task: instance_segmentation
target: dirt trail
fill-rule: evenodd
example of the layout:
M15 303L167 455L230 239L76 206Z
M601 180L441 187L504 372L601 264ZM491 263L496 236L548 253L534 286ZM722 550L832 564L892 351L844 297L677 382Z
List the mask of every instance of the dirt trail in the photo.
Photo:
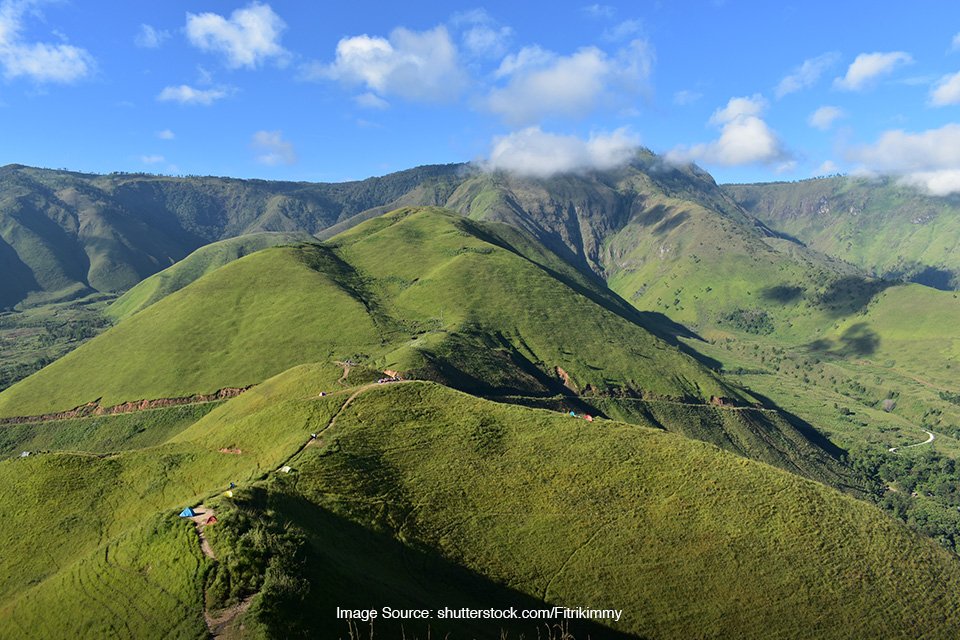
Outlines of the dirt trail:
M206 590L204 590L204 618L209 631L212 637L216 638L220 636L226 628L240 616L247 611L256 594L249 596L242 601L221 611L215 617L206 606ZM206 556L218 562L211 546L204 535L207 520L216 514L213 510L200 503L194 510L196 515L189 518L194 524L200 543L201 549Z

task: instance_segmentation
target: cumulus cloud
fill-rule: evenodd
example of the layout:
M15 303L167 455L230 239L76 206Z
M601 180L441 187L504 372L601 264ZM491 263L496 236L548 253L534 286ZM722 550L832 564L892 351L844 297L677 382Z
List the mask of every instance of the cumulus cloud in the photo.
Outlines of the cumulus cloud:
M182 105L197 105L208 106L212 105L215 101L226 97L233 92L230 88L222 87L203 90L196 89L187 85L181 85L177 87L168 86L157 96L157 100L162 101L172 101L180 103Z
M468 79L459 64L457 47L452 41L446 27L440 26L428 31L416 32L403 28L395 28L388 39L363 35L341 39L337 45L335 61L331 64L312 63L304 68L303 79L336 79L351 84L358 84L379 95L395 95L414 101L447 102L459 97Z
M96 68L95 60L86 50L66 43L54 44L24 42L21 33L24 28L24 19L27 14L35 14L42 0L1 0L0 5L0 63L7 78L25 77L39 83L71 83L92 75Z
M883 53L860 54L849 67L846 74L843 78L835 78L833 86L838 89L853 91L861 91L872 87L880 77L890 74L896 67L914 62L912 58L907 52L899 51L895 52Z
M487 171L501 170L541 178L563 173L580 172L593 169L600 170L612 169L627 164L635 154L639 145L639 138L626 128L620 128L611 133L594 134L587 140L574 135L565 135L543 132L538 125L495 138L488 158L479 163Z
M811 86L819 79L823 72L836 63L840 57L838 52L829 52L816 57L806 60L790 74L783 78L775 90L775 94L778 99L790 93L796 92Z
M256 159L258 163L271 166L296 164L298 160L291 143L282 139L282 131L268 131L262 130L255 133L252 138L251 145L259 154Z
M165 30L159 30L147 24L141 24L140 29L134 38L135 45L142 48L159 48L170 36L169 32Z
M725 107L717 109L709 120L709 124L720 127L720 137L714 141L690 146L680 145L666 154L667 160L676 164L686 164L697 161L728 167L755 164L771 165L779 172L794 170L795 165L790 153L786 151L780 138L761 118L769 103L759 94L752 97L732 98Z
M809 116L807 121L810 126L824 131L830 128L835 120L845 115L843 110L834 106L822 106Z
M943 77L932 87L929 100L932 105L937 106L942 106L960 104L960 72L952 75L947 75Z
M718 126L730 123L740 117L759 116L765 112L769 105L768 101L759 94L755 94L751 97L731 98L726 106L722 108L718 108L710 117L708 124Z
M568 56L561 56L534 46L526 47L516 54L506 57L494 77L507 80L505 86L492 88L484 102L488 110L499 115L510 125L519 126L529 125L549 117L580 118L601 107L613 109L628 107L632 99L649 91L648 82L655 59L655 52L646 40L635 40L612 56L595 47L585 47Z
M287 63L291 54L280 45L281 35L287 24L266 4L252 3L246 8L235 10L228 19L213 13L187 14L186 33L190 43L204 51L222 54L229 68L255 68L268 59L273 58L280 64Z
M155 134L157 138L165 140L171 140L175 138L175 134L169 129L164 129L166 130L156 131Z
M875 144L857 146L846 150L847 160L860 163L865 171L899 176L904 183L923 188L937 196L960 191L960 124L949 124L937 129L914 134L898 130L884 132Z

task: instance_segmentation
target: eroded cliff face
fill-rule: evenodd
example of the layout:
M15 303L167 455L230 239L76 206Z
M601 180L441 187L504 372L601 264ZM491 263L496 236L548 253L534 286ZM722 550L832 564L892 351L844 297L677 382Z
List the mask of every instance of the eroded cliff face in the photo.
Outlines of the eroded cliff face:
M227 399L236 397L252 387L243 388L225 388L208 395L196 394L189 396L174 398L146 399L128 402L104 408L100 403L100 399L85 404L68 411L30 416L9 417L0 419L0 425L7 424L20 424L24 423L119 414L180 405L199 403Z

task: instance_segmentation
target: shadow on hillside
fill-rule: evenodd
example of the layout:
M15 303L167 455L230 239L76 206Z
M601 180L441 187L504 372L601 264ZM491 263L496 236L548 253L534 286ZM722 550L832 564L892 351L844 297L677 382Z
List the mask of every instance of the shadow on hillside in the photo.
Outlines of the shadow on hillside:
M559 637L553 628L563 620L478 619L438 620L438 611L445 608L455 611L465 608L476 610L548 610L555 606L495 582L443 558L432 548L415 540L429 537L418 533L412 513L392 513L386 505L364 517L370 524L364 527L292 492L293 485L304 480L284 482L287 490L268 493L263 489L255 490L251 505L262 513L273 513L276 519L284 519L308 533L308 547L302 573L310 585L302 603L275 603L280 608L295 612L292 620L286 620L288 636L330 639L353 637L428 639L432 638L516 638ZM569 631L575 639L600 638L615 640L635 640L639 637L616 631L591 621L576 620L569 623ZM376 610L379 615L372 625L357 620L353 635L348 621L338 616L337 610ZM383 619L384 606L396 610L431 610L432 620ZM571 607L624 608L634 601L625 593L621 603L560 603ZM511 555L521 550L505 547L496 562L501 565L521 561ZM641 612L624 609L622 619L635 619ZM456 530L456 523L448 523L453 527L442 532L445 538ZM394 532L409 539L402 543L394 537ZM357 514L364 509L357 503Z
M870 329L867 323L860 322L850 326L839 338L841 345L840 352L844 355L862 357L872 355L876 352L880 342L880 338L878 334Z
M857 313L864 309L875 296L887 288L896 285L896 282L881 280L874 280L859 276L844 276L830 283L824 291L812 297L812 302L831 317L840 317Z
M751 389L750 393L767 409L773 409L808 440L836 460L841 461L848 452L834 443L827 438L810 423L778 406L773 400Z
M703 338L685 326L675 322L663 313L650 311L640 311L637 313L641 316L643 327L667 343L677 347L680 351L696 360L704 366L715 372L719 372L723 366L721 362L699 352L694 348L678 339L682 338L701 342L705 342Z
M874 354L879 347L881 340L879 335L869 327L868 323L862 322L850 326L837 338L838 342L825 338L818 339L805 345L810 350L849 357L866 357Z
M766 288L760 291L760 297L765 301L773 302L786 305L800 300L803 296L804 292L801 287L793 285L784 284Z
M674 215L670 218L663 221L653 229L653 234L659 236L664 235L675 229L688 220L691 216L686 212L681 212Z

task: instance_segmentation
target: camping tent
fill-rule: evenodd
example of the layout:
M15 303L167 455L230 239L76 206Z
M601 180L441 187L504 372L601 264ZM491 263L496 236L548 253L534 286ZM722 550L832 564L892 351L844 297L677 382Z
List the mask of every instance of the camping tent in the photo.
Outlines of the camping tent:
M217 522L217 520L215 516L211 515L205 522L206 526L207 525L213 524Z
M187 507L180 513L180 517L192 517L196 516L196 512L191 508Z

